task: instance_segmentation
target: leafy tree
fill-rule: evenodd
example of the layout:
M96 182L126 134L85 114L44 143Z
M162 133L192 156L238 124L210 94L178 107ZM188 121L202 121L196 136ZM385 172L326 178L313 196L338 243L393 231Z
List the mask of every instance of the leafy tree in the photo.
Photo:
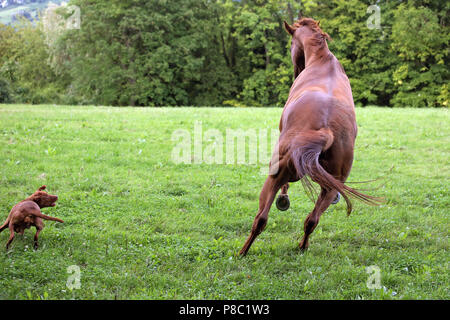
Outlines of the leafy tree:
M170 0L162 2L156 0L98 1L78 0L71 3L82 7L83 17L81 29L67 33L64 41L71 44L67 48L71 63L70 72L73 79L72 85L77 93L83 97L82 101L98 104L121 105L148 105L152 106L171 105L185 105L193 103L221 103L220 95L224 97L230 92L226 85L230 77L217 49L214 45L214 29L213 16L206 1L192 0ZM208 94L209 89L213 92Z
M449 27L449 2L434 0L377 1L381 20L379 25L370 27L367 23L373 13L370 0L291 1L287 0L95 0L73 0L69 3L81 9L82 29L68 30L64 27L65 19L70 19L70 10L62 8L47 12L44 22L34 26L26 20L13 27L0 26L0 101L42 103L46 102L76 104L149 106L186 105L284 106L293 79L292 64L290 56L290 37L284 32L283 19L291 23L297 18L298 12L321 21L321 27L334 38L329 44L331 50L342 63L351 82L355 103L359 105L371 104L396 107L448 107L449 94L448 85Z
M0 77L0 103L9 103L11 100L11 91L9 83L4 79L1 79Z
M236 75L242 84L237 99L248 105L257 106L276 105L284 105L292 79L289 45L289 38L283 28L283 21L287 19L294 20L294 12L298 12L301 6L298 2L267 0L251 0L239 2L227 0L221 3L224 13L221 17L221 29L222 51L228 65Z
M0 26L0 38L2 38L2 54L0 57L0 78L5 83L9 83L11 94L16 102L39 103L43 103L49 100L56 102L60 102L60 93L63 89L58 86L55 75L48 64L48 54L45 42L45 36L42 29L42 23L34 26L27 19L21 19L20 23L16 25L15 30L4 26Z
M449 52L448 46L450 37L448 32L442 32L446 29L441 28L437 15L430 8L421 7L417 8L411 5L401 4L394 12L395 21L392 30L392 50L398 54L400 62L394 70L393 78L397 91L391 102L395 105L414 107L425 107L447 106L449 98L448 89L449 72L445 62L448 58Z

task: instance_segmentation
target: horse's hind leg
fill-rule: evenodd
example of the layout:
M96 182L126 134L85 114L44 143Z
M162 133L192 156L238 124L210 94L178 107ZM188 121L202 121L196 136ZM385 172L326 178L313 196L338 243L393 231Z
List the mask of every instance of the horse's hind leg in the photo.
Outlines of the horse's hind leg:
M337 196L337 190L327 190L322 188L321 192L313 210L306 218L304 224L304 235L302 240L299 245L300 249L303 250L307 249L309 244L309 238L311 234L319 223L319 220L322 214L330 205Z
M268 219L268 214L275 197L280 188L285 182L281 181L282 176L281 174L276 177L270 175L266 180L260 195L259 204L259 210L256 216L249 236L243 247L239 253L241 255L246 255L256 237L263 231L267 223Z
M289 183L286 183L286 184L282 186L280 195L278 197L276 201L276 205L279 210L281 211L285 211L289 209L290 205L289 197L287 193L289 188Z
M322 160L318 159L320 163L326 171L344 183L349 175L352 166L353 158L353 149L351 142L335 141L332 148L331 148L321 155ZM304 235L302 240L299 245L300 249L303 250L307 249L309 244L309 237L316 227L323 212L333 203L339 202L340 196L337 190L330 190L322 186L320 193L313 210L307 217L304 224Z

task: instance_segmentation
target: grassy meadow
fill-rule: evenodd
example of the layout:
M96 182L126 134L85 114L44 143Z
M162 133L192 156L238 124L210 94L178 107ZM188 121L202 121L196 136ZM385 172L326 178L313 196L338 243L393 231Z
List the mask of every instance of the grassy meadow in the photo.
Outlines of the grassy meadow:
M313 206L298 182L289 189L291 208L283 213L272 207L266 229L257 239L246 257L240 258L237 254L247 237L257 210L259 193L265 178L260 172L262 164L174 164L171 154L176 144L171 138L174 131L181 129L193 133L195 121L201 121L203 130L216 129L225 135L227 129L277 129L281 108L130 108L6 105L0 105L0 222L4 222L12 206L45 184L48 192L60 196L56 207L43 209L44 213L64 219L64 225L48 221L40 237L40 249L32 250L34 228L16 237L9 251L4 248L9 235L8 229L0 234L0 299L449 299L449 239L450 117L447 109L393 109L369 107L357 109L358 135L353 169L349 181L379 180L371 183L352 186L387 199L381 207L371 207L355 201L353 214L347 218L344 200L326 211L311 238L310 249L303 255L297 247L303 233L303 221ZM80 289L69 289L66 285L69 278L68 267L74 265L81 267ZM368 289L368 266L378 266L381 276L379 289Z

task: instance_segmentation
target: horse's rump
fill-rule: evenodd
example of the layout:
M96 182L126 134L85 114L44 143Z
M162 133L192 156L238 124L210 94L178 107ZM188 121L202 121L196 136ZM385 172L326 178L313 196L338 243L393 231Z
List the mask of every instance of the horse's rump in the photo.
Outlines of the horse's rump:
M295 170L297 174L297 178L301 180L306 192L311 196L314 194L314 189L309 179L317 183L323 188L327 190L336 190L342 195L346 202L347 206L347 213L350 214L352 210L352 204L349 197L356 198L368 204L377 205L380 199L362 193L346 185L325 170L322 166L319 161L320 154L328 149L332 145L334 138L332 131L328 128L323 128L319 130L311 130L298 133L290 142L289 154L289 158L291 165Z

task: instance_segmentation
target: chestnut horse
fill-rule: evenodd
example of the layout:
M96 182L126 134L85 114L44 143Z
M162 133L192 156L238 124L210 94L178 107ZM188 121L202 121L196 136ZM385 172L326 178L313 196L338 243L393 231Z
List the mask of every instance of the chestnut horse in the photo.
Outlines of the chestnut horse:
M301 250L308 248L308 239L316 227L322 214L333 202L338 202L341 194L346 202L348 215L353 210L349 195L370 204L376 204L378 198L365 195L344 184L352 167L355 140L357 133L354 105L350 84L343 68L337 59L330 51L327 44L328 35L321 30L318 22L309 18L303 18L291 26L284 21L285 28L292 37L291 52L295 79L290 91L288 99L283 110L279 126L280 136L270 163L270 173L262 189L259 200L259 210L252 227L251 233L240 252L241 255L246 255L255 238L265 229L269 211L277 193L281 189L276 206L281 210L288 210L289 200L287 194L289 183L301 180L306 189L310 194L313 189L309 179L319 184L321 190L313 210L307 217L304 224L304 235L299 245Z

